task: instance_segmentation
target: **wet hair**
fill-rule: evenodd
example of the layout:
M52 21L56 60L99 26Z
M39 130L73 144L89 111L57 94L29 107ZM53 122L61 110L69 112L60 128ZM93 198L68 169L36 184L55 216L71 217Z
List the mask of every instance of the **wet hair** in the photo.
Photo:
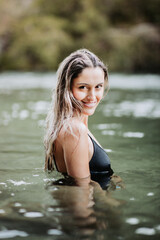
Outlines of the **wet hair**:
M86 49L81 49L72 53L67 57L63 60L58 69L57 74L57 83L55 91L53 93L51 107L46 119L46 134L44 140L46 158L45 161L45 169L53 170L53 161L54 143L62 127L68 129L72 130L68 120L73 117L74 113L81 114L82 108L81 103L73 96L72 91L72 84L73 80L79 76L85 68L92 68L99 67L104 71L104 76L105 88L109 87L108 86L108 73L107 68L101 60L93 53Z

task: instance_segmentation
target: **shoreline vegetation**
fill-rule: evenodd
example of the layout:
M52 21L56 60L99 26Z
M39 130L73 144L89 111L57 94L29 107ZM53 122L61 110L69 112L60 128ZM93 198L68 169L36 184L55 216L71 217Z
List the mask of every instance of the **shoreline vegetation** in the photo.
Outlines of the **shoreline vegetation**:
M59 63L71 52L79 48L87 48L99 56L108 66L110 72L139 73L160 73L160 17L159 13L160 7L160 0L101 0L46 0L0 0L0 71L6 71L10 70L21 71L52 71L57 69Z

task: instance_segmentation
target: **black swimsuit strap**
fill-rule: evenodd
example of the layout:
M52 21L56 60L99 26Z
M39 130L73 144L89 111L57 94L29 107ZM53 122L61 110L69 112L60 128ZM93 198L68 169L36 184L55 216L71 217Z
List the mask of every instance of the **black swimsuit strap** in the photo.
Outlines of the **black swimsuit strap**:
M54 154L53 156L53 160L57 171L59 172L56 162Z

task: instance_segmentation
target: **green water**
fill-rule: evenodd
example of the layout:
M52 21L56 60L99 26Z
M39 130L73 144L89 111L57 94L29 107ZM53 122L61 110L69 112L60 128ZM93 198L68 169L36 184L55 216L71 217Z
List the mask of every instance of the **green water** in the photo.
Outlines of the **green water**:
M0 75L0 239L63 239L119 239L136 239L140 240L147 239L159 239L160 227L160 180L159 176L160 164L160 77L152 75L129 76L121 75L110 75L111 86L110 91L89 121L90 130L106 150L111 160L112 167L117 175L121 177L126 185L124 189L118 188L114 191L99 193L94 193L94 189L90 188L89 190L74 186L48 186L53 180L62 177L57 173L48 174L43 171L44 157L43 145L44 121L51 96L51 87L55 85L55 75L51 73L47 74L25 73L5 73Z

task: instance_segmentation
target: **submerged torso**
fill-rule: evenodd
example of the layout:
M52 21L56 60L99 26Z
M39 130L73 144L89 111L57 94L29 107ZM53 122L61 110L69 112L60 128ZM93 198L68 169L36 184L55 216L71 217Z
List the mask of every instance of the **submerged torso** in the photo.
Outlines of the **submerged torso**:
M110 177L113 173L113 171L111 168L110 164L110 160L107 154L104 150L89 134L88 136L92 143L92 151L91 158L89 162L89 166L91 178L91 180L98 182L103 189L107 188L108 185L110 181ZM57 171L61 172L66 174L66 169L63 163L63 162L61 162L62 164L60 165L56 155L54 155L54 163L56 167ZM63 154L61 151L61 158ZM57 163L58 161L58 165Z

